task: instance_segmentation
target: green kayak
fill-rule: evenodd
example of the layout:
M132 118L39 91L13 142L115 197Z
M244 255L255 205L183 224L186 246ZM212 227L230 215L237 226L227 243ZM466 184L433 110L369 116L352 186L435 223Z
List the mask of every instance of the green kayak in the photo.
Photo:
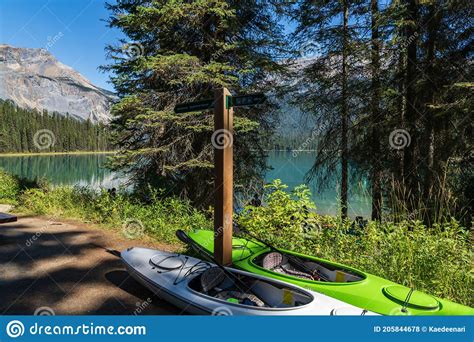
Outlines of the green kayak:
M364 309L384 315L474 315L474 309L426 294L342 264L285 250L281 254L269 248L262 243L248 239L234 237L232 242L233 246L232 258L234 266L240 269L295 284L305 288L319 292ZM205 249L209 254L213 254L214 232L206 230L195 230L189 233L189 237ZM308 269L313 270L310 275Z

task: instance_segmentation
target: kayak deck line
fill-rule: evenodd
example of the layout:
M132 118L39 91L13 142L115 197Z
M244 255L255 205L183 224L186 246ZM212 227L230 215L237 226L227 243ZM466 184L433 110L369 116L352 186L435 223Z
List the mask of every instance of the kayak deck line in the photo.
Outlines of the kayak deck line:
M372 313L330 297L300 287L295 285L240 270L230 268L226 270L250 285L251 293L239 293L239 287L235 287L235 279L225 276L225 273L212 263L181 254L166 252L144 248L133 247L121 252L121 258L131 276L151 290L159 297L192 314L220 314L245 315L336 315L340 314L363 315ZM206 289L205 284L211 286Z
M349 277L333 274L332 281L326 281L310 279L265 268L262 261L265 256L275 251L261 243L250 239L234 237L232 243L237 248L232 251L233 267L294 284L310 290L319 292L361 308L384 315L474 315L474 309L451 301L435 297L413 289L412 294L407 296L411 289L391 281L354 268L349 266L323 259L287 250L280 250L283 254L298 258L304 262L322 266L329 266L330 270L338 270L352 275ZM189 233L189 237L204 248L208 253L213 254L212 231L200 230L194 230ZM353 274L357 278L352 278Z

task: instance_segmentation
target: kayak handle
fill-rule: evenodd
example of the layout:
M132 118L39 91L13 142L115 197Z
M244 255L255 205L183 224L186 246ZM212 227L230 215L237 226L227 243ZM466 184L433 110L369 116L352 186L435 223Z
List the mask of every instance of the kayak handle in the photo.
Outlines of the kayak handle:
M193 241L189 237L183 230L179 229L176 231L176 235L179 240L186 244L192 244Z

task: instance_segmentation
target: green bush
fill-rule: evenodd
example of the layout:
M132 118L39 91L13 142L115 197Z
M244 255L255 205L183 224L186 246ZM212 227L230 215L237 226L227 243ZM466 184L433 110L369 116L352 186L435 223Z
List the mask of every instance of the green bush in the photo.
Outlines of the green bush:
M28 189L45 187L44 188L49 186L46 180L31 180L12 175L11 175L0 169L0 203L16 204L18 199L24 191Z
M314 207L311 203L309 190L304 187L298 187L291 193L287 193L281 182L276 181L268 186L264 206L258 207L247 206L236 220L246 230L280 248L289 249L343 263L391 280L429 293L441 297L472 306L474 292L472 268L472 253L468 230L461 227L455 219L427 228L419 221L405 221L397 223L369 221L365 227L360 227L349 221L344 222L333 217L321 216L314 212Z
M276 246L340 262L362 270L423 291L464 304L473 305L473 291L472 252L468 231L452 220L427 228L420 221L384 222L369 221L364 227L334 217L318 215L308 189L304 186L297 187L291 194L285 191L286 187L278 180L267 186L264 205L259 207L247 206L236 219L240 226ZM174 232L178 229L212 229L212 222L205 214L192 207L189 202L172 197L164 197L159 192L151 190L145 204L133 195L124 193L112 194L81 187L50 187L45 185L35 188L25 187L15 178L0 172L0 199L18 201L18 208L23 211L59 217L75 218L118 230L128 237L136 237L136 230L161 242L177 243Z
M14 203L20 191L20 184L18 179L6 173L0 169L0 203Z
M172 243L178 242L175 236L175 230L180 229L186 230L200 228L209 229L212 225L206 216L191 206L189 202L172 197L160 198L157 191L152 191L147 203L137 200L133 195L124 193L110 194L106 190L98 191L82 187L69 187L65 186L46 189L29 189L22 194L19 199L19 206L20 210L52 216L74 218L103 225L112 228L121 230L126 237L139 237L142 233L157 239L161 242Z

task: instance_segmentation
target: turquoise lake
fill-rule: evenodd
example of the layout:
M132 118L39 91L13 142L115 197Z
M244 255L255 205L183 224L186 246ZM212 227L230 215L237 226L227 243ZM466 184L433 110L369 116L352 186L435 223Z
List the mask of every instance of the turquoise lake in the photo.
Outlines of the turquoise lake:
M118 187L125 182L123 178L104 168L107 154L85 154L83 155L56 155L0 157L0 167L6 171L30 179L45 178L55 185L79 185L84 186L88 185L95 188L103 187L107 188ZM269 182L278 178L288 185L289 191L296 186L304 183L306 173L311 167L315 157L315 152L299 152L295 154L285 151L270 151L267 164L272 168L265 176L265 181ZM311 190L313 199L316 204L318 213L329 214L337 214L339 209L337 200L339 188L339 182L335 174L322 189L316 181L311 181L308 185ZM371 204L367 189L366 181L352 186L350 190L349 203L349 213L350 217L359 216L369 217Z

